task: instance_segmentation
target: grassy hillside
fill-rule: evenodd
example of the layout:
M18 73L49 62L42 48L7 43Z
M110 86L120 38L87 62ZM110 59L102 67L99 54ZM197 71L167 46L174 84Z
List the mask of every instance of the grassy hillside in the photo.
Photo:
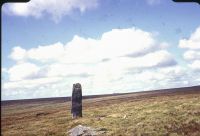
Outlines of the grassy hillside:
M55 101L21 104L15 104L2 106L2 116L1 114L2 132L1 132L3 136L11 135L15 136L17 135L21 136L26 135L66 135L66 132L72 128L80 124L96 128L104 128L107 130L105 135L121 136L128 135L132 136L135 135L147 136L152 135L152 136L159 135L174 136L179 135L200 136L200 92L199 88L197 90L184 92L178 91L172 93L168 92L154 94L153 92L145 93L127 94L115 96L101 97L103 98L85 99L83 102L83 118L72 120L70 112L70 102L62 102Z

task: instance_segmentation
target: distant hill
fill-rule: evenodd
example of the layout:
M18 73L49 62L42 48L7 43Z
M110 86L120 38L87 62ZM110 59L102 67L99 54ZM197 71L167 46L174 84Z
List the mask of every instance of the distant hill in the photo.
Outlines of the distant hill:
M199 91L200 93L200 84L199 86L185 87L179 88L163 89L159 90L143 91L127 93L117 93L109 94L95 95L91 95L83 96L83 99L88 99L97 98L113 96L123 95L132 94L142 94L147 95L152 94L150 95L166 94L181 93L193 93L197 91ZM1 105L3 106L5 105L22 104L34 103L49 102L66 102L71 100L71 97L52 97L50 98L45 98L29 99L13 100L9 100L1 101Z

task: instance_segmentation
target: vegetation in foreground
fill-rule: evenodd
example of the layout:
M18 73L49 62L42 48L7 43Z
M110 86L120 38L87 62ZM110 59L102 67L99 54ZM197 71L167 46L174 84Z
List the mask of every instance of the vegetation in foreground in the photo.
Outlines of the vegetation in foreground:
M105 135L112 136L124 136L128 135L149 136L163 135L170 136L184 135L191 136L200 136L200 93L195 93L193 94L162 95L158 96L145 98L141 97L134 98L129 96L121 98L117 97L109 97L92 99L84 100L83 114L83 118L75 119L73 120L70 113L70 102L54 103L55 102L15 105L3 106L1 119L2 127L2 135L5 136L11 135L16 136L33 135L57 135L59 136L66 135L69 130L79 124L96 128L105 128L106 132Z

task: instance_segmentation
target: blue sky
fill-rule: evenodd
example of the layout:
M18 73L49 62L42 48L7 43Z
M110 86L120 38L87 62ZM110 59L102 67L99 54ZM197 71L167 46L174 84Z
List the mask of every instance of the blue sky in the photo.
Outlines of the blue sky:
M136 91L184 86L199 85L200 81L200 68L198 64L200 64L200 39L200 6L195 3L175 3L170 0L82 0L63 0L56 2L52 0L47 3L43 3L43 0L34 0L25 4L4 4L2 10L2 81L3 85L2 90L2 99L26 99L31 98L69 96L71 95L71 87L74 82L81 82L85 90L84 95L108 93Z

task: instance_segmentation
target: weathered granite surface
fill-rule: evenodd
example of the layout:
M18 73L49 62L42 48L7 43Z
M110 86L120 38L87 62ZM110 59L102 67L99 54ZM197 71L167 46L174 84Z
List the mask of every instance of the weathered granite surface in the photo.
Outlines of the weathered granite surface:
M96 129L90 127L79 125L73 128L69 131L68 132L69 135L72 136L98 136L102 135L106 133L107 129L104 128Z

